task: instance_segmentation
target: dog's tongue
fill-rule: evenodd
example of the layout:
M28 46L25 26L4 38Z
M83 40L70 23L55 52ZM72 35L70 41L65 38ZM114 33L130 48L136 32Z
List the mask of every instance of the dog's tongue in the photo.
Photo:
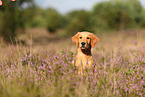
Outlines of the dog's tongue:
M81 47L81 49L85 49L85 47Z

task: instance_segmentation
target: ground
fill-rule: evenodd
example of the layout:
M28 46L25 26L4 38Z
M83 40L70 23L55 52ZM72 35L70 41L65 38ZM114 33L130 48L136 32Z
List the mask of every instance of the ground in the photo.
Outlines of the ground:
M19 38L19 39L26 40L27 44L27 45L31 45L31 42L34 48L38 48L39 50L39 46L41 48L45 48L50 49L51 47L58 48L64 48L71 47L70 50L71 48L75 49L75 45L73 43L71 39L71 37L63 38L61 37L57 34L52 34L48 33L47 29L41 28L30 28L32 29L27 29L25 34L20 35ZM100 32L99 33L98 35L96 32L96 36L100 38L100 40L97 46L96 47L102 46L102 45L111 48L111 49L116 47L121 46L123 48L129 48L139 46L143 46L145 45L144 41L145 31L144 29L139 30L135 29L136 30L129 30L113 32L108 32L110 33L105 32L104 34Z
M88 70L82 75L78 74L72 63L74 57L76 52L76 45L72 42L71 37L65 38L61 38L60 34L49 34L46 29L40 28L34 28L30 29L27 29L25 34L20 34L18 38L26 41L26 45L14 45L12 44L6 45L1 39L0 44L0 97L47 97L145 97L145 54L144 50L145 44L145 29L139 30L128 30L116 32L107 32L103 33L99 32L96 36L100 38L99 43L92 49L94 61L95 68Z

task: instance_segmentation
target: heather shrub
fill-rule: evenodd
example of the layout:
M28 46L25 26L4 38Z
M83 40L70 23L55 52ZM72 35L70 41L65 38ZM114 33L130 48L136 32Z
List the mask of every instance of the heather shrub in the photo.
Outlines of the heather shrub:
M85 74L81 75L77 74L73 64L71 62L75 54L69 51L58 51L54 49L49 51L43 51L34 53L23 47L19 47L17 48L13 47L9 52L4 55L9 57L1 58L0 63L0 92L0 96L9 96L7 95L16 96L41 96L45 97L50 96L83 96L92 97L96 96L100 97L105 96L122 96L120 97L129 96L134 96L132 97L140 96L144 97L144 92L145 64L144 59L145 54L143 49L135 49L133 48L128 50L124 50L119 47L117 51L101 53L102 49L99 46L94 54L93 53L95 61L93 65L97 65L97 68L94 68L92 72L88 70Z

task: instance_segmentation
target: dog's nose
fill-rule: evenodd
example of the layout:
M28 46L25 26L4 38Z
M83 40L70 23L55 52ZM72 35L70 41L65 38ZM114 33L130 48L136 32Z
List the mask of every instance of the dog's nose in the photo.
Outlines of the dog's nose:
M83 42L80 44L84 45L87 43Z

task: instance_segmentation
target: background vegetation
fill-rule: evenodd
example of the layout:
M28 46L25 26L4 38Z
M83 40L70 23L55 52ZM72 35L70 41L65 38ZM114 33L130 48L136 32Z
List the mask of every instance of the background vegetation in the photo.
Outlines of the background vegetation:
M16 2L12 2L9 0L2 0L3 4L0 8L0 97L145 97L145 54L144 50L145 46L145 28L145 9L143 8L138 0L109 0L111 1L97 3L90 11L82 10L77 10L70 12L66 14L61 14L56 10L51 8L43 9L35 5L33 0L16 0ZM72 35L73 35L79 31L83 31L85 30L90 31L96 34L96 36L100 38L100 40L96 47L91 50L93 51L94 65L98 68L94 68L81 75L77 73L77 71L72 63L73 58L76 54L76 47L71 40Z
M10 42L15 40L18 33L19 32L20 33L25 32L25 28L39 27L43 27L47 29L49 32L54 33L59 32L60 29L63 29L63 32L61 32L62 36L68 36L72 35L77 32L80 31L86 30L94 32L102 32L110 30L110 31L115 30L121 30L139 28L143 28L145 25L145 9L143 8L138 0L132 0L134 1L128 0L112 0L105 2L101 2L96 4L91 11L79 10L70 12L66 14L61 14L54 9L50 8L46 9L43 9L34 5L34 2L31 0L18 0L15 2L10 2L10 0L6 0L4 1L3 2L3 6L0 6L0 22L1 20L0 27L0 33L6 42ZM24 4L26 5L28 6L24 6Z

